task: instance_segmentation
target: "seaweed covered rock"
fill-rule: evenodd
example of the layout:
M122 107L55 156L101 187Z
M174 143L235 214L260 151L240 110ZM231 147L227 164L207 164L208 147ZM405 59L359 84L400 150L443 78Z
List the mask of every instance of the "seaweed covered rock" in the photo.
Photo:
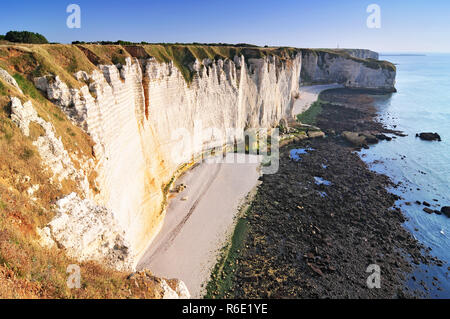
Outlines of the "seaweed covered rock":
M439 134L438 133L424 132L425 133L420 133L416 134L416 137L418 137L423 140L430 141L441 141L441 138Z

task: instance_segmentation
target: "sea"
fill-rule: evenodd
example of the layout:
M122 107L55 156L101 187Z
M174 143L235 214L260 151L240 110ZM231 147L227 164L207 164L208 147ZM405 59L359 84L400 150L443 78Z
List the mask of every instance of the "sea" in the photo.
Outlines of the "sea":
M420 289L431 298L450 298L450 218L444 215L430 214L423 211L424 206L414 203L417 201L430 203L433 210L440 210L442 206L450 206L450 54L428 54L406 55L388 53L380 55L380 59L389 61L397 65L396 87L399 92L388 95L376 96L377 119L388 128L402 131L408 135L404 137L398 137L389 142L383 141L359 153L362 159L375 171L388 175L399 187L389 190L403 198L396 203L401 208L408 220L403 225L426 247L431 248L430 254L444 262L442 267L422 264L416 267L413 274L416 280L409 278L408 285L412 288ZM437 132L443 141L424 141L416 137L417 132ZM423 289L422 280L428 290Z

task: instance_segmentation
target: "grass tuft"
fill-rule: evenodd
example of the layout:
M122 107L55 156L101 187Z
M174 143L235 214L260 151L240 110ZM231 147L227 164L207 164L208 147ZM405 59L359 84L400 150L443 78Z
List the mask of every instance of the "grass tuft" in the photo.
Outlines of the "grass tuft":
M22 152L20 156L23 160L28 161L32 156L33 158L34 152L31 148L25 147Z
M322 109L321 102L319 98L318 100L311 105L306 111L302 113L297 115L297 121L301 122L302 124L315 125L316 123L317 116L321 113Z

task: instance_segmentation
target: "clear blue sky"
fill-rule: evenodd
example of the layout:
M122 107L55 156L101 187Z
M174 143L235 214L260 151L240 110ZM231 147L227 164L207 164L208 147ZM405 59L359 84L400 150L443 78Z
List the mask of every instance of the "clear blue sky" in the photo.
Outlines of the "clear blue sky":
M119 40L157 42L215 42L238 43L242 42L263 45L306 47L330 47L367 48L379 51L393 51L450 52L450 0L370 0L225 0L119 0L74 0L70 1L52 0L13 0L2 4L0 23L0 35L10 30L29 30L44 34L50 41L66 43L76 40L90 41L101 40ZM71 2L81 6L81 29L70 29L66 27L66 8ZM369 29L366 25L367 16L366 9L370 3L377 3L381 9L381 29Z

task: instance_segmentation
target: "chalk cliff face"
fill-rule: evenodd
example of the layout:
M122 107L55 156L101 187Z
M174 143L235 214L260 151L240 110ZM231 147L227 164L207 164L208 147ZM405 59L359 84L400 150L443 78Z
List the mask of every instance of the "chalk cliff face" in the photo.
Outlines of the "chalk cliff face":
M100 65L91 73L80 71L75 74L76 79L86 85L78 89L69 88L57 75L35 78L35 84L49 99L60 107L72 121L89 133L95 143L93 151L98 164L96 168L98 192L85 191L86 201L73 194L59 201L57 218L43 232L43 237L47 243L54 241L72 252L75 257L102 260L117 268L133 268L163 224L166 187L181 166L191 160L192 156L212 147L223 145L224 141L217 139L218 135L227 136L226 142L230 143L239 136L229 134L228 129L262 128L275 127L281 120L292 117L293 104L298 95L300 82L326 83L337 82L349 87L372 88L389 91L393 90L395 72L383 67L375 68L364 65L365 61L345 55L315 54L307 51L299 51L288 59L271 56L260 58L246 58L242 56L226 59L196 61L189 66L194 74L192 82L187 83L184 76L172 62L159 62L153 58L147 59L127 58L124 65ZM199 143L187 138L198 135L202 136ZM114 236L105 236L111 226L114 230ZM77 243L85 243L89 253L78 248L84 246ZM115 256L120 262L111 261L109 256Z
M350 55L343 55L332 52L311 50L303 50L302 56L303 60L302 67L302 81L309 84L322 83L338 83L350 88L357 88L377 90L385 92L395 92L395 83L396 69L392 64L366 59L355 58Z
M301 57L297 56L287 63L278 61L274 58L258 59L246 61L241 57L231 61L204 61L204 67L193 66L199 69L192 82L188 85L179 70L170 63L159 63L152 59L144 61L144 74L137 60L127 59L126 65L120 66L120 70L115 66L99 66L100 71L89 74L82 72L77 73L77 78L90 84L79 89L70 89L58 78L42 77L35 80L36 86L45 92L50 100L61 106L68 116L91 135L96 143L94 150L98 162L98 182L100 193L94 196L97 203L110 209L121 228L126 230L125 237L130 246L128 250L131 259L136 262L161 226L164 215L162 208L164 197L163 189L180 165L190 160L193 153L200 153L207 143L209 148L219 142L210 135L213 128L225 136L227 128L264 127L276 126L280 119L290 115L295 94L298 90L301 64ZM192 136L202 127L204 143L193 144L189 152L183 152L185 146L179 140L181 136ZM74 235L73 242L80 240L80 235ZM79 215L89 210L82 210L75 218L80 219Z

